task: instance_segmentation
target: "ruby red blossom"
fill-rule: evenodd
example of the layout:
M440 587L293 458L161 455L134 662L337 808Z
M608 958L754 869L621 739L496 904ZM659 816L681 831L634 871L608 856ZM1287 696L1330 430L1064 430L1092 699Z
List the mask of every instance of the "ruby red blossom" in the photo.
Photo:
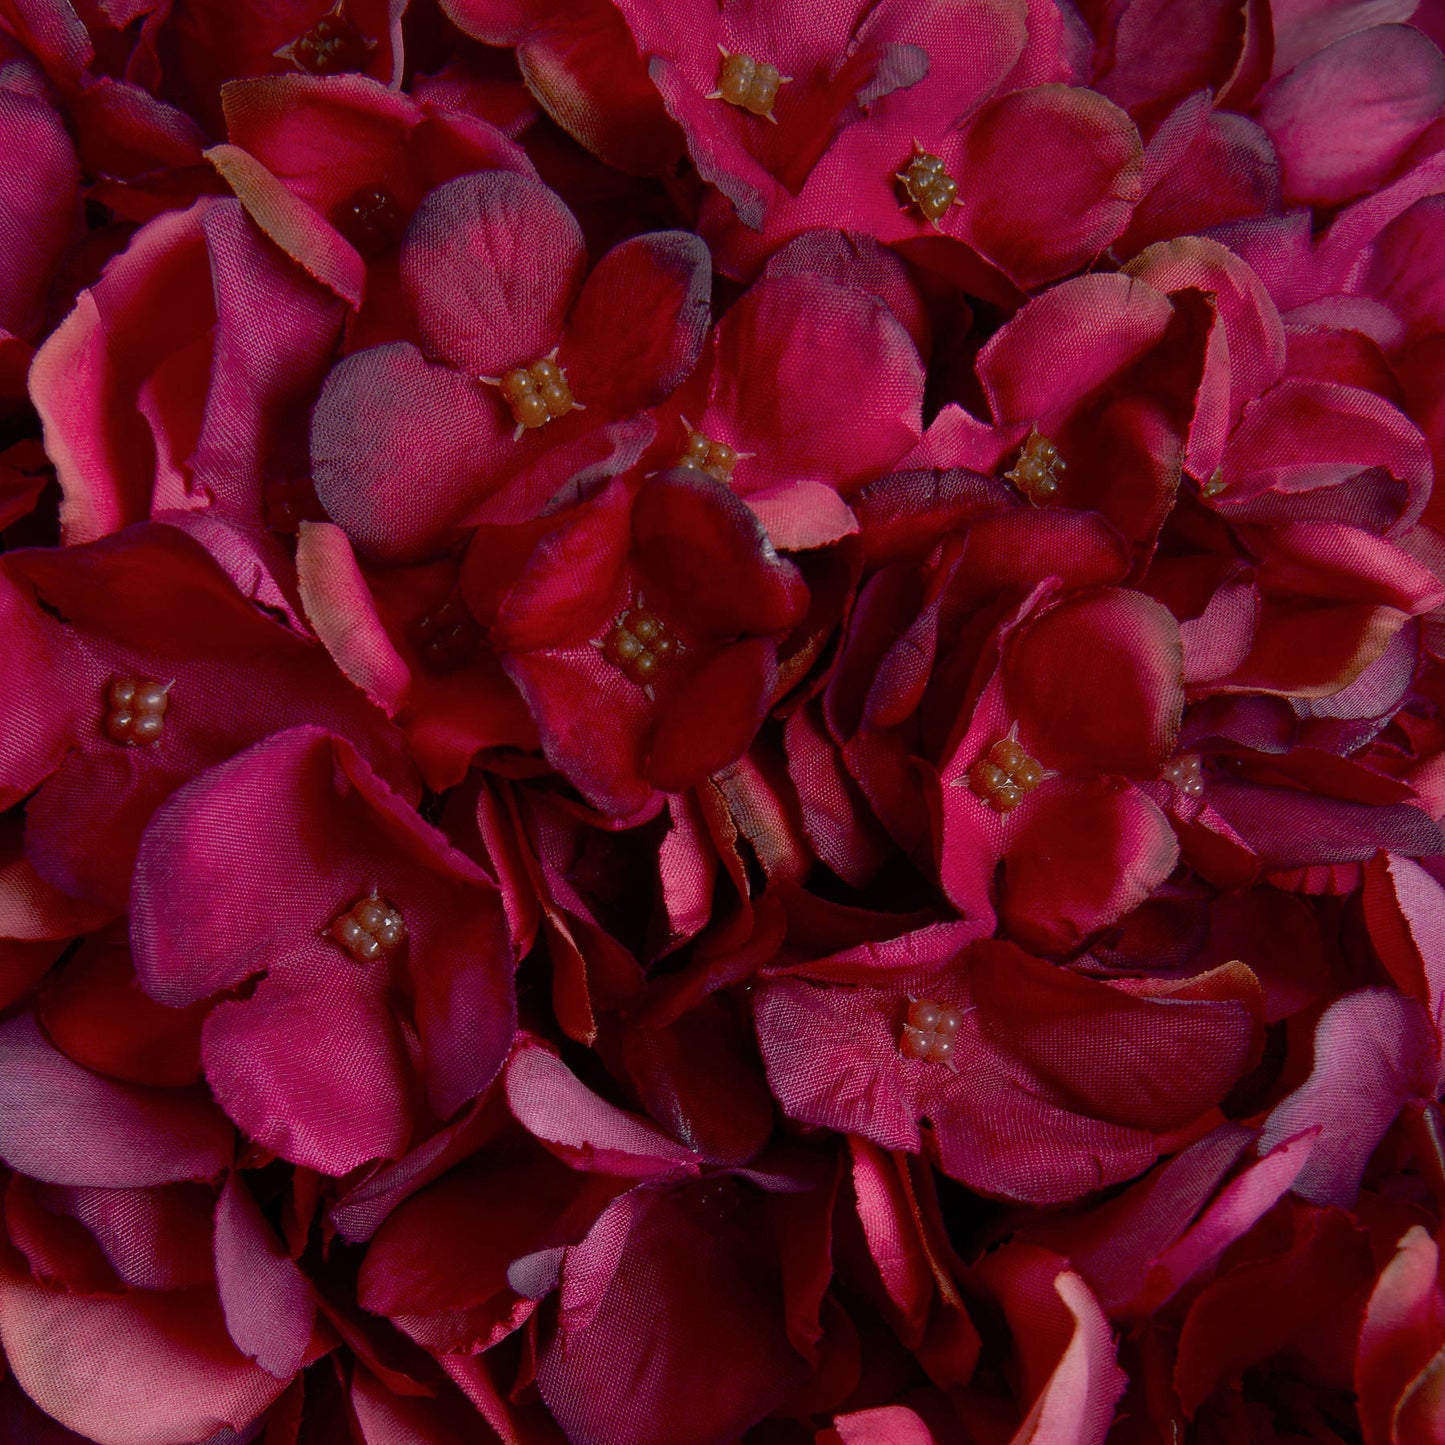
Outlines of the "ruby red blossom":
M0 0L0 1439L38 1445L1433 1445L1445 1438L1445 507L1445 21L1413 0L575 0Z

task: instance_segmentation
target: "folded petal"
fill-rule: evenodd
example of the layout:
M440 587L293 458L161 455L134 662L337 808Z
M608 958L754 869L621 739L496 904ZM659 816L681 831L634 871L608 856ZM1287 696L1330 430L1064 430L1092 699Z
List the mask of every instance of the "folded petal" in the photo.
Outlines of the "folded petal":
M215 1230L215 1260L217 1288L229 1335L239 1349L277 1379L290 1379L302 1366L309 1346L316 1312L311 1287L270 1226L240 1175L233 1169L223 1187L217 1204Z

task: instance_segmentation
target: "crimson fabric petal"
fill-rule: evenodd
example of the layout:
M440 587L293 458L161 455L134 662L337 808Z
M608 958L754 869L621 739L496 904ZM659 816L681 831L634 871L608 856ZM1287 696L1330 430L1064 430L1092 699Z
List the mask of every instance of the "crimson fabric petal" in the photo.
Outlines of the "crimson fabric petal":
M232 1171L221 1191L216 1210L215 1257L217 1288L228 1332L238 1348L277 1379L289 1379L304 1363L310 1343L315 1310L309 1285L274 1234L254 1198L237 1173Z

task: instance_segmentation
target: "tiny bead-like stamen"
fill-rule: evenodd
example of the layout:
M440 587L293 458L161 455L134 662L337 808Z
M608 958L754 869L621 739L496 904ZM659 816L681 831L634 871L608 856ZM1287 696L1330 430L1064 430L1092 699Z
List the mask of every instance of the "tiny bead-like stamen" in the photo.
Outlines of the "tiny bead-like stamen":
M407 218L395 196L384 185L372 184L358 189L332 208L331 222L345 239L367 260L377 260L397 247L406 228Z
M517 424L517 437L525 430L539 428L573 410L582 409L573 396L564 371L556 362L553 355L536 361L525 367L517 367L505 372L498 384Z
M128 746L158 743L164 731L164 718L169 702L170 684L118 676L110 682L106 692L105 732L113 741Z
M417 619L409 628L409 637L428 670L440 674L452 672L472 659L480 642L480 629L460 600L451 598L435 610Z
M720 482L726 483L730 481L739 455L730 445L715 441L696 431L691 431L677 464L681 468L700 471Z
M374 891L338 916L327 931L333 940L359 962L368 962L396 948L408 935L401 914Z
M707 98L720 99L775 123L773 108L781 86L790 82L791 77L783 76L776 67L739 52L730 53L720 46L722 61L715 89Z
M986 755L973 765L968 774L969 784L973 792L999 813L1006 813L1017 807L1024 797L1043 781L1044 771L1040 764L1011 737L1006 737L994 743Z
M1202 758L1198 753L1186 753L1176 756L1166 767L1162 776L1187 796L1196 798L1202 796L1204 789L1204 780Z
M638 607L630 610L617 622L602 644L603 651L608 660L639 686L645 686L653 680L676 652L676 642L661 618L644 608Z
M337 4L303 33L274 52L276 57L291 60L299 69L312 74L325 76L364 70L376 42L368 38L344 13L344 0L338 0Z
M906 171L897 173L896 177L903 185L909 200L936 229L939 221L956 201L958 189L957 182L947 171L942 159L921 149L915 141L915 153Z
M1059 486L1059 474L1067 468L1054 443L1034 428L1027 439L1013 468L1003 475L1030 501L1037 505L1049 500L1057 493Z
M957 1034L962 1022L962 1014L958 1009L926 998L911 1003L899 1042L899 1050L905 1058L923 1061L946 1063L952 1059Z

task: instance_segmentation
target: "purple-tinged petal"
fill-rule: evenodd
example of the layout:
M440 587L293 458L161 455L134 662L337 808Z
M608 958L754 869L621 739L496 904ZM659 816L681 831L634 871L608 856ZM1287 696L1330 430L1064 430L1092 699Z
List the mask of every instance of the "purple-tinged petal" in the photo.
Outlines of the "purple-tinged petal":
M1259 116L1279 152L1286 198L1323 207L1337 205L1380 185L1445 102L1445 58L1425 35L1405 25L1378 25L1348 35L1303 61L1261 96ZM1348 114L1349 124L1341 125L1340 116Z
M33 1015L20 1014L0 1025L0 1155L11 1167L35 1179L57 1184L104 1187L135 1187L216 1176L231 1159L233 1130L201 1091L152 1089L106 1079L73 1063L46 1041Z
M511 367L529 365L547 354L561 339L563 322L581 285L586 256L580 226L556 193L530 177L494 170L459 177L433 190L417 211L403 243L400 266L425 344L437 355L473 376L500 376Z
M1313 1070L1307 1081L1272 1109L1260 1135L1259 1148L1265 1153L1306 1130L1320 1129L1309 1156L1292 1187L1297 1195L1318 1204L1353 1208L1365 1168L1378 1143L1406 1104L1434 1099L1442 1087L1438 1039L1420 1003L1385 989L1366 989L1340 997L1320 1018L1315 1030Z
M328 514L364 552L390 561L411 560L446 548L460 522L491 490L496 460L504 456L511 437L498 401L485 394L481 384L447 366L429 362L410 343L392 343L355 353L331 370L312 418L311 456L317 495Z
M300 1369L308 1353L316 1311L310 1285L273 1231L240 1174L232 1170L217 1201L215 1225L215 1265L217 1290L229 1333L237 1348L277 1379L288 1379Z

